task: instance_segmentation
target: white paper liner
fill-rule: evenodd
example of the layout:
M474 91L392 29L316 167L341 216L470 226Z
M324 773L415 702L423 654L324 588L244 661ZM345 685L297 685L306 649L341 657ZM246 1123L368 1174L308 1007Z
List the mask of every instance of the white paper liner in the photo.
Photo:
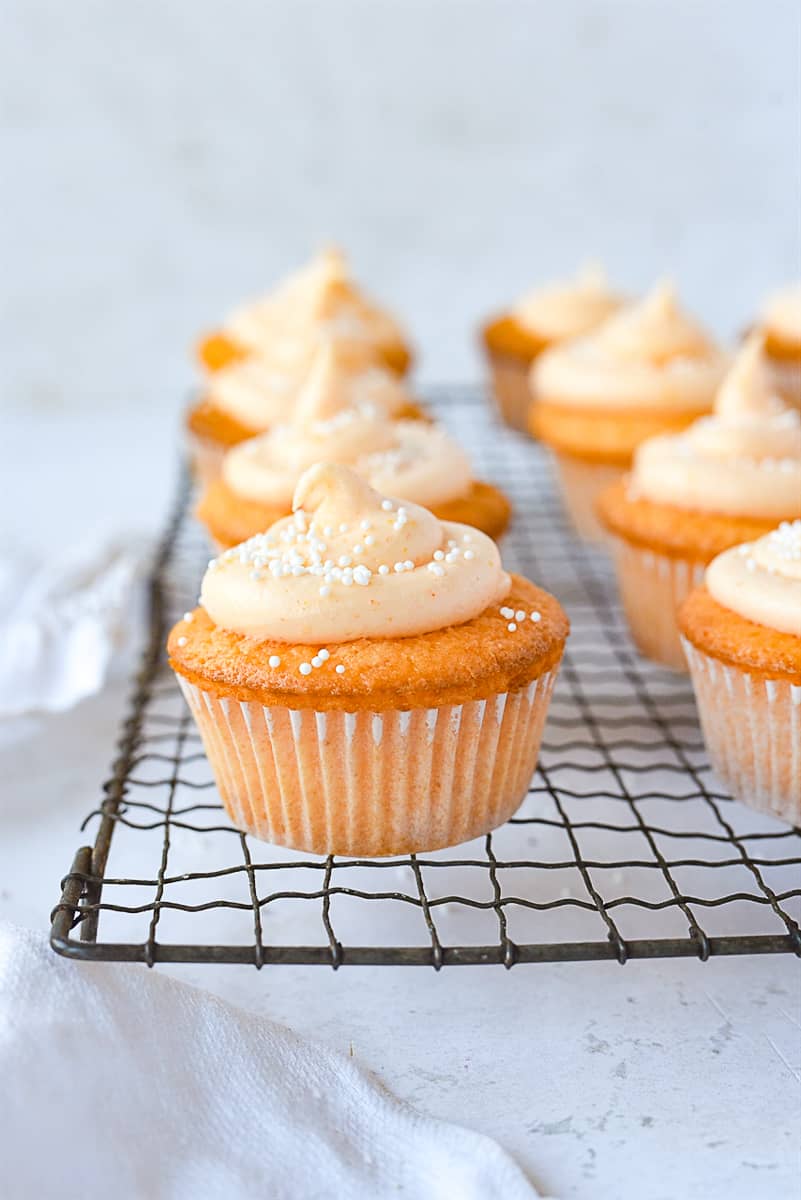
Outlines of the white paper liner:
M587 541L600 544L609 544L609 535L596 516L596 503L601 493L621 478L626 468L618 464L596 463L553 450L562 501L572 524L580 537Z
M756 809L797 825L801 824L801 686L784 681L768 679L724 663L706 654L682 637L683 648L689 665L705 741L713 769L736 799Z
M490 376L492 392L499 412L503 420L514 429L532 435L528 419L532 398L529 380L531 365L528 361L490 352L489 357Z
M381 856L432 850L464 842L504 823L523 801L533 775L546 714L556 675L556 668L521 690L459 705L401 711L316 712L219 698L178 676L179 683L199 729L225 807L235 826L261 839L312 853L365 856Z
M226 452L230 447L216 443L206 438L201 437L187 429L185 434L187 451L193 476L199 484L206 486L218 479L222 471L222 463Z
M631 544L616 536L612 541L620 596L632 637L639 651L650 659L679 672L686 672L687 668L676 618L677 609L690 592L703 584L707 564L689 559L671 557Z

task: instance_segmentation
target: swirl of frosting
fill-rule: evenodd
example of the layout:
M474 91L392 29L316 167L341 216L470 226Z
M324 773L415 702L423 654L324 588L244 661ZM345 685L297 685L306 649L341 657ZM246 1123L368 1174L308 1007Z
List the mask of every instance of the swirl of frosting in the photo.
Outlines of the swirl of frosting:
M469 621L508 594L511 584L493 540L472 528L439 520L424 508L381 496L346 466L319 462L303 474L297 486L293 503L294 515L280 520L268 530L212 560L202 582L201 603L217 626L257 639L304 644L344 643L364 637L395 638L420 634Z
M709 408L726 366L726 358L700 326L680 309L672 285L660 283L641 302L628 306L607 319L594 333L544 352L534 363L532 378L537 395L547 402L590 407L601 404L611 407L660 407L701 410Z
M778 631L801 637L801 519L783 523L778 528L757 541L732 548L715 558L706 570L706 585L709 592L719 604L751 621Z
M768 298L761 311L759 325L768 335L772 335L784 344L801 347L801 283L795 283L782 288Z
M679 435L662 435L646 440L636 449L629 487L630 496L702 511L779 520L801 511L801 414L784 406L773 393L762 355L762 338L753 334L746 342L719 391L714 415L700 418Z
M519 324L548 342L555 342L582 335L594 328L622 306L623 300L609 289L605 273L598 264L588 264L578 274L575 280L545 285L526 294L517 302L512 311Z
M379 490L430 506L467 494L472 480L470 463L459 447L442 430L418 421L390 421L388 414L407 398L404 389L392 374L374 367L358 375L343 372L332 350L319 352L313 368L299 394L291 424L277 426L269 432L235 446L223 459L222 476L232 491L253 501L289 509L297 482L305 469L324 459L349 465Z
M373 349L383 344L402 341L403 335L395 321L383 310L363 296L350 276L343 253L335 249L327 249L307 266L289 277L270 294L236 309L224 323L224 329L236 341L268 357L274 364L285 369L300 364L307 364L322 339L336 337Z

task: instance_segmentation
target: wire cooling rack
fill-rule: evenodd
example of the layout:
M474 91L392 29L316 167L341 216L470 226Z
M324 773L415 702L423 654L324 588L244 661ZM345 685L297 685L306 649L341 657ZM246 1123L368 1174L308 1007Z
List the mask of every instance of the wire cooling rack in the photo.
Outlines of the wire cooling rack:
M629 640L606 556L573 540L565 521L546 458L539 446L496 425L480 392L445 388L431 397L438 414L471 451L478 474L501 484L513 498L516 518L503 546L505 563L555 592L569 612L573 628L545 732L538 769L519 813L493 834L445 851L384 860L316 857L259 843L231 828L220 805L203 748L166 662L163 648L168 628L194 601L210 547L191 515L191 490L185 473L149 578L150 629L110 777L83 828L94 831L94 843L79 848L52 917L51 945L63 955L94 960L255 963L442 965L666 957L801 951L801 834L730 800L709 770L688 680L642 661Z

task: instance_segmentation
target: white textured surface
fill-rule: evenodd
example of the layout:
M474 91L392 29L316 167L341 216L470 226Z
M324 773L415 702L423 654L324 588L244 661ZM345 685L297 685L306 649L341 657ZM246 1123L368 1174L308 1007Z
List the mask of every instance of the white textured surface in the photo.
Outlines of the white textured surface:
M473 375L472 329L481 316L534 280L570 269L586 254L603 255L616 279L636 290L664 271L674 273L689 301L723 334L741 327L762 292L798 270L797 6L787 3L524 3L238 3L48 4L16 0L4 24L2 41L4 200L3 432L0 471L9 496L1 518L3 536L41 544L95 522L154 529L169 491L179 409L191 377L185 350L195 333L232 302L294 264L322 237L335 237L351 248L359 273L408 319L419 347L424 378ZM517 1154L539 1184L564 1197L706 1200L797 1196L801 1066L798 964L788 958L522 968L429 970L185 969L186 977L354 1053L422 1109L490 1132ZM121 695L115 690L64 718L27 722L28 739L1 754L0 911L19 921L42 926L108 760Z

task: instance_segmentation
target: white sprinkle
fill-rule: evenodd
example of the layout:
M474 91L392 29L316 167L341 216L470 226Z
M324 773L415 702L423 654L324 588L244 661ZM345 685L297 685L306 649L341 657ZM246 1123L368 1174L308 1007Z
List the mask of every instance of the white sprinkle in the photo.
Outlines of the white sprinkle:
M527 614L522 610L518 610L515 614L515 618L517 622L521 622L525 620Z
M748 558L745 563L746 567L749 572L754 572L757 566L755 558Z
M364 544L369 547L374 545L375 539L372 534L368 534L364 540Z
M357 556L363 553L364 548L362 544L357 543L353 547L353 554Z
M404 571L405 567L403 562L396 562L393 569L396 573L400 573Z
M329 537L333 536L334 532L334 528L331 525L324 527L323 532L324 536Z
M339 533L343 533L347 532L349 527L347 523L341 523L339 526Z
M509 622L507 626L507 631L514 633L517 629L517 625L513 622Z
M281 658L277 655L271 655L268 661L270 668L277 668L281 663Z
M343 674L345 670L345 669L344 665L340 664L336 666L335 670L337 674Z
M532 611L530 614L530 619L535 623L541 621L541 613L538 611Z
M475 555L474 551L470 550L463 551L463 559L470 561L474 559Z
M468 533L464 533L462 541L466 543L470 543L472 540L472 535Z
M344 568L349 566L352 562L352 557L348 555L341 555L337 561L339 566Z
M410 570L414 569L414 562L411 560L405 560L404 565L405 570Z
M368 567L360 565L354 569L353 578L356 583L361 586L367 586L370 582L372 574Z
M386 564L381 564L378 568L379 575L385 576L390 573L390 567Z
M330 596L331 590L330 586L327 583L319 587L319 595L324 598Z
M301 675L306 676L310 674L312 670L311 664L307 662L302 662L299 667L299 671Z
M435 551L432 558L436 561L442 561L445 557L444 553L441 549Z
M500 615L504 618L508 620L514 616L514 610L508 607L509 606L505 606L500 608Z
M177 638L177 646L182 647L186 645L188 640L185 636Z
M330 656L328 649L323 648L318 651L318 656L320 660L324 662L328 660Z
M183 620L188 623L190 623L193 621L194 617L192 612L185 612L183 616Z
M392 502L388 499L384 499L381 504L382 511L388 512L393 511L394 506Z
M430 562L427 566L428 571L441 578L445 574L445 570L439 563Z
M362 531L368 531L371 527L371 521L365 517L360 523L360 527Z
M311 666L314 668L319 668L322 664L323 661L318 654L312 657L311 662Z

